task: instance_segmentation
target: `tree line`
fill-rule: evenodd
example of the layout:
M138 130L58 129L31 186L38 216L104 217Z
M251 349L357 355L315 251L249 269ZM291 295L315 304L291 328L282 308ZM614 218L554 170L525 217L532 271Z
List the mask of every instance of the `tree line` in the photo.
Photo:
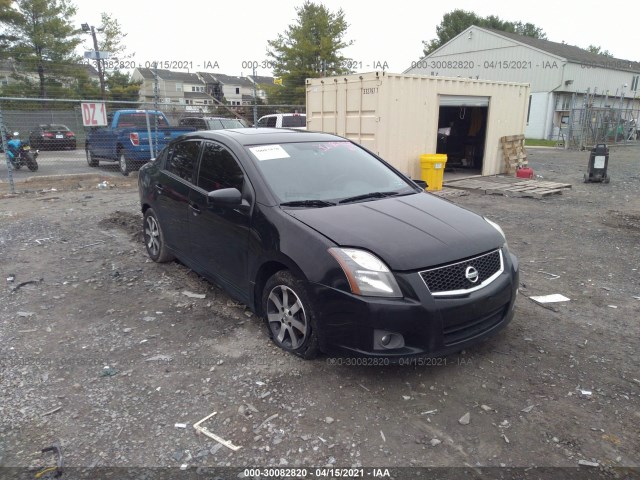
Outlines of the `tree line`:
M95 74L95 68L77 54L77 48L87 40L93 49L91 34L71 22L78 9L68 0L0 0L0 61L5 71L10 71L11 80L0 87L0 95L7 97L85 99L101 99L101 88L91 77L91 73ZM126 35L122 30L118 20L108 13L102 13L98 49L111 52L112 57L126 58L132 54L126 54L126 47L123 42ZM104 73L107 100L137 101L140 83L131 82L129 73L115 70Z
M76 12L76 7L68 0L0 0L0 62L12 60L21 67L13 73L14 81L0 88L0 95L47 98L100 98L100 88L91 79L76 51L87 37L86 32L70 22ZM348 24L342 9L332 12L323 5L306 0L296 10L295 21L282 33L268 42L267 52L277 84L263 86L268 92L269 103L303 105L305 101L305 79L353 73L352 65L341 52L355 42L346 39ZM423 54L428 55L472 25L504 31L546 40L546 35L540 27L528 22L504 20L494 15L483 17L473 12L457 9L444 15L436 30L436 38L423 42ZM133 55L126 52L125 35L116 18L104 12L101 17L99 50L111 52L111 59L126 59ZM110 100L138 100L139 84L132 82L128 73L115 70L105 73L106 89ZM589 52L612 55L598 46L589 45Z

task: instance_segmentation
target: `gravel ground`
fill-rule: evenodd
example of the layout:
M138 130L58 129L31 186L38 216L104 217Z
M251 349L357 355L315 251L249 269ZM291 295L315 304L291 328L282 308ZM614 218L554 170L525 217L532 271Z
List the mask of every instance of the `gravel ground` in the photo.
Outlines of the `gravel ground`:
M117 187L97 190L96 182L51 184L58 191L33 191L0 199L0 475L16 478L51 462L39 449L59 443L67 468L89 469L97 479L110 467L128 467L139 478L156 478L161 470L176 479L182 465L189 472L206 472L205 467L469 467L455 471L455 478L515 478L546 472L541 478L638 478L640 470L640 147L612 149L609 167L611 184L582 184L588 153L530 148L530 164L543 179L571 183L574 188L542 200L473 194L450 199L500 223L521 266L521 292L514 321L497 336L469 350L419 366L348 365L349 361L324 357L308 362L284 353L270 343L263 323L244 307L179 263L157 264L150 261L141 242L141 223L135 179L116 179ZM240 448L237 452L195 431L193 424L213 412L205 427ZM526 297L557 293L571 300L542 306ZM394 479L414 471L390 469Z

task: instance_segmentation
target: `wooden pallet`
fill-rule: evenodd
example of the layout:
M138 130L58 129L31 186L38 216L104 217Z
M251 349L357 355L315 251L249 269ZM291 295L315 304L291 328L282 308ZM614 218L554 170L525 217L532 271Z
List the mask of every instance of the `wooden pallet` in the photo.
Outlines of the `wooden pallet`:
M543 198L551 195L562 194L564 189L571 188L571 184L547 181L540 181L516 178L512 177L482 177L484 178L465 179L449 182L445 185L450 188L476 191L480 193L512 196L538 198Z
M528 160L526 151L524 145L525 135L512 135L510 136L505 136L500 138L501 145L503 150L503 157L505 164L505 172L508 174L514 172L519 167L524 167L528 165Z

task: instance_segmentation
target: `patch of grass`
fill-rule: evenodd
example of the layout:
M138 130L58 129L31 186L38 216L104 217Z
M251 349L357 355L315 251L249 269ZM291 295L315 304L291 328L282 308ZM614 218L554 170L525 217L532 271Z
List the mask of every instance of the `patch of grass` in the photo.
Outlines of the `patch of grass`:
M526 138L525 141L525 146L545 146L554 147L558 144L556 140L534 139Z

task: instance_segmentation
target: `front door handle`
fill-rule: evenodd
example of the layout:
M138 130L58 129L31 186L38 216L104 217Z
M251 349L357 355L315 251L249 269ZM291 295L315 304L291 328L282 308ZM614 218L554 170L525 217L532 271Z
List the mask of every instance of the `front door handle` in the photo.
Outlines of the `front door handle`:
M163 185L159 184L155 184L155 188L158 193L161 194L163 193L164 189Z
M193 203L190 203L189 207L194 215L198 215L202 212L201 211L197 204Z

